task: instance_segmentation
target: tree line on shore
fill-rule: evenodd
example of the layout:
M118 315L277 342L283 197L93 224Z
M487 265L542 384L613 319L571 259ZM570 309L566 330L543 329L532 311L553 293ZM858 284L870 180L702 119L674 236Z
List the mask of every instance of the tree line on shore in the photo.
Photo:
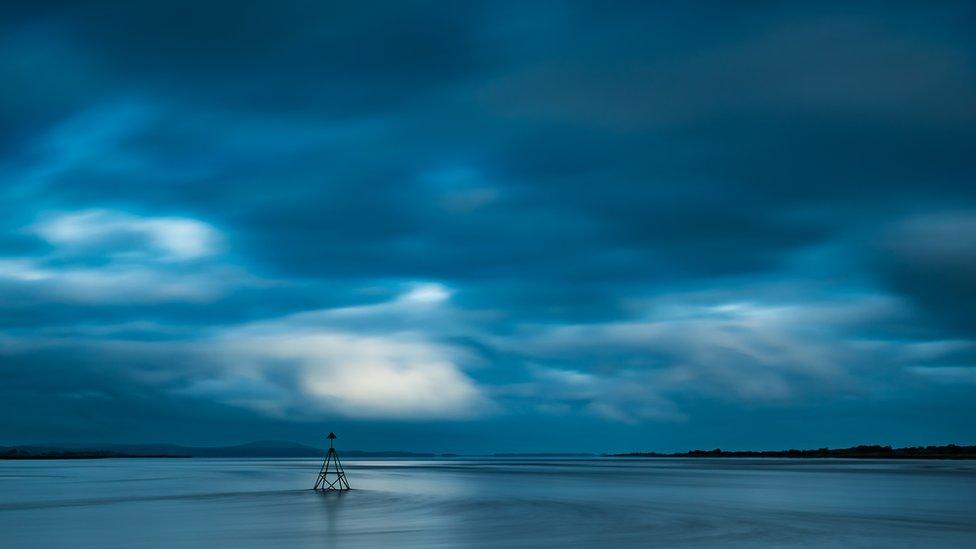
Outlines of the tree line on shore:
M637 452L614 454L607 454L612 457L744 457L809 458L854 458L877 459L976 459L976 445L965 446L950 444L939 446L920 446L896 448L879 445L862 445L846 448L825 448L801 450L797 449L766 451L737 450L731 451L718 448L711 450L695 450L675 453Z

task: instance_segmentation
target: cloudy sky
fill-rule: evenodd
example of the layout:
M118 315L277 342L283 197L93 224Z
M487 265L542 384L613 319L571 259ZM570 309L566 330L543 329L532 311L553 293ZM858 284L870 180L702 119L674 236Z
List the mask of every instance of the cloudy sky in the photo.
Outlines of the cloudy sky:
M845 3L842 9L811 2L803 9L770 2L663 7L644 2L44 2L5 4L0 31L0 443L115 442L231 443L273 438L317 444L333 429L347 448L446 451L605 451L839 446L853 444L973 443L976 406L976 11L970 3Z

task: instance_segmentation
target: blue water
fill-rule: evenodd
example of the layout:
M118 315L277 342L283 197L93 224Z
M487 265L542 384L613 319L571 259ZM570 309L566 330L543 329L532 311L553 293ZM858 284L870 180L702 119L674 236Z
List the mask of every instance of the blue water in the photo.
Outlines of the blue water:
M472 459L425 461L345 461L353 492L322 494L310 491L320 463L312 459L112 459L53 461L0 461L0 548L281 547L297 548L426 547L792 547L976 547L976 462L950 461L683 459L630 460Z

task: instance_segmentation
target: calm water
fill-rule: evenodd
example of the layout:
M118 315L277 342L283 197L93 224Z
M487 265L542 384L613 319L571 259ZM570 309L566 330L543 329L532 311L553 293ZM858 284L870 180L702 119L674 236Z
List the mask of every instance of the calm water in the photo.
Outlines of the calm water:
M354 491L343 494L321 494L310 491L320 463L302 459L115 459L86 461L0 461L0 547L138 548L143 547L500 547L859 546L976 547L976 462L950 461L741 460L551 460L517 459L413 461L348 461L346 469Z

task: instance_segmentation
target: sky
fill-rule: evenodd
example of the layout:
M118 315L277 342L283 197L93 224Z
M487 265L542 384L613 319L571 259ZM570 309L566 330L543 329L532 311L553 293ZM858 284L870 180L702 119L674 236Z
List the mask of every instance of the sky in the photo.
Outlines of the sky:
M971 3L589 2L175 2L6 2L0 28L0 444L150 442L217 445L276 438L321 446L332 429L341 447L446 452L619 451L976 443L976 8Z

